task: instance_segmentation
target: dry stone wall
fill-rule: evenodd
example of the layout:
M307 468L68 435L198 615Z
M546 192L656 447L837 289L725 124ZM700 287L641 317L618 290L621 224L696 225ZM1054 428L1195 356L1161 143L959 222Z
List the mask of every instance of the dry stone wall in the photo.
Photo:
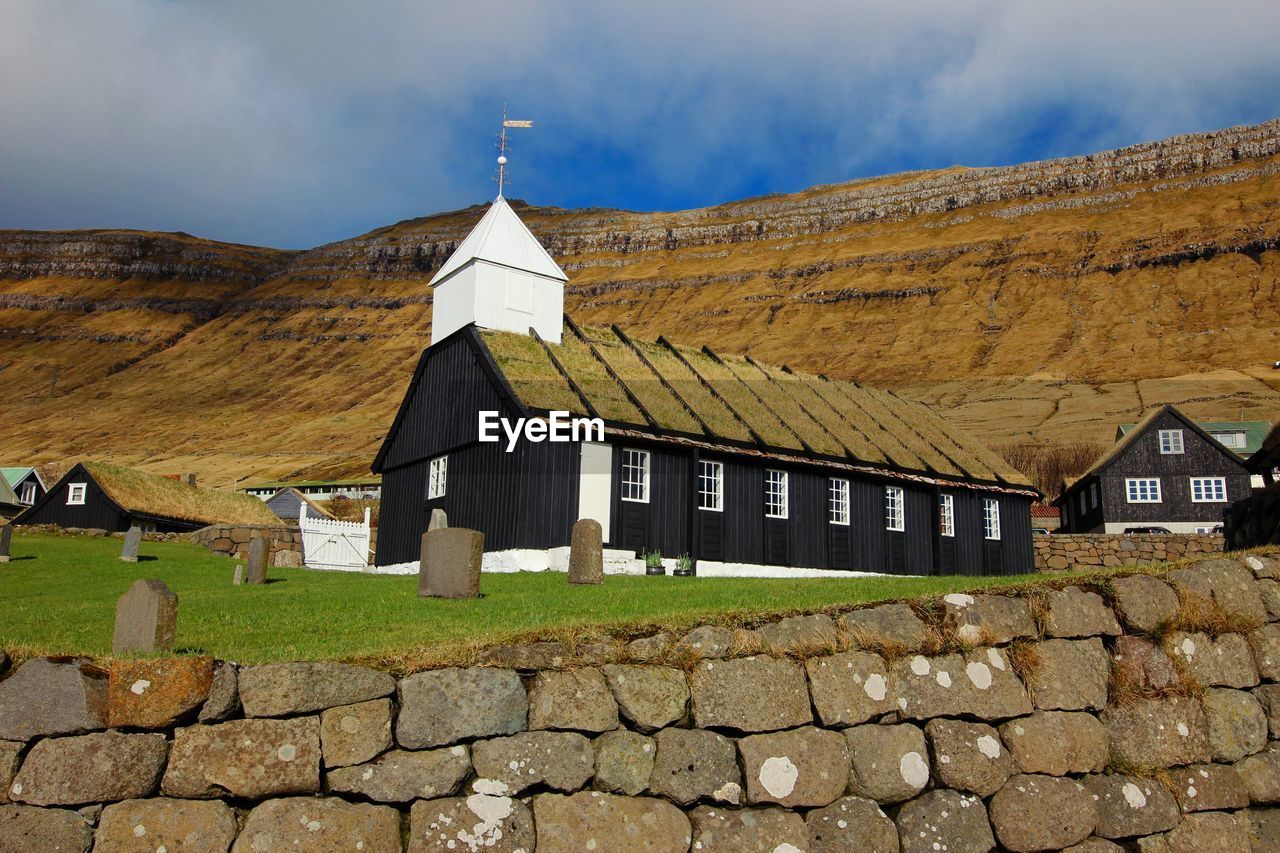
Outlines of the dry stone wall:
M1051 571L1097 567L1116 567L1175 561L1221 553L1224 549L1224 538L1220 535L1186 534L1132 535L1114 534L1055 534L1034 537L1034 557L1036 571Z
M801 851L1276 850L1280 840L1280 558L1251 554L1205 561L1158 576L1140 574L1015 596L950 594L939 601L887 604L848 612L791 617L749 630L706 625L681 638L662 633L623 645L538 643L490 649L476 666L394 675L341 663L313 662L242 666L203 657L119 659L101 667L85 659L27 659L0 680L0 850L198 850Z
M260 536L270 541L268 565L298 567L302 565L302 546L300 529L295 526L240 526L217 523L185 535L188 541L201 545L216 553L242 560L248 560L249 543L254 538Z

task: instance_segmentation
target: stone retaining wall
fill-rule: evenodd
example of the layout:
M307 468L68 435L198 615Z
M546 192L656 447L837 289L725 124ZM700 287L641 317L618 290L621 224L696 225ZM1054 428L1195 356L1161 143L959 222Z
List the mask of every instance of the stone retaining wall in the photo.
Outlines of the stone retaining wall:
M538 643L489 649L476 665L401 676L337 663L287 663L245 667L206 658L115 660L103 669L88 660L32 659L0 681L0 802L0 849L125 850L213 850L516 851L870 851L1051 850L1088 842L1081 850L1277 850L1280 842L1280 558L1210 559L1159 577L1139 573L1086 588L1043 589L1025 597L953 594L939 601L888 604L835 614L791 617L750 630L704 626L679 639L662 633L623 644Z
M1199 554L1221 553L1224 549L1222 535L1190 534L1132 535L1114 534L1052 534L1033 537L1036 571L1047 571L1096 567L1113 567L1179 560Z
M256 536L264 536L271 541L268 562L274 566L288 566L297 567L302 565L301 531L295 526L240 526L224 524L215 524L184 535L187 540L206 547L216 553L247 561L249 541Z

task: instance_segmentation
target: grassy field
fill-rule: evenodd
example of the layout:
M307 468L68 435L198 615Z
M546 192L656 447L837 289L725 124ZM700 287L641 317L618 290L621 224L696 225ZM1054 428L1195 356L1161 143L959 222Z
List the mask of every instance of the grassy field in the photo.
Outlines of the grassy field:
M137 577L163 579L180 598L177 651L247 662L317 659L352 660L400 670L467 659L480 646L542 637L635 636L657 625L684 628L704 621L749 622L753 616L1026 582L1037 575L996 578L857 578L830 580L729 579L611 576L600 587L570 587L562 573L483 576L480 600L452 601L416 598L416 577L272 569L265 587L232 586L233 561L186 543L143 543L143 560L136 565L119 562L120 539L16 534L12 561L0 569L0 647L19 657L41 654L109 655L116 600Z

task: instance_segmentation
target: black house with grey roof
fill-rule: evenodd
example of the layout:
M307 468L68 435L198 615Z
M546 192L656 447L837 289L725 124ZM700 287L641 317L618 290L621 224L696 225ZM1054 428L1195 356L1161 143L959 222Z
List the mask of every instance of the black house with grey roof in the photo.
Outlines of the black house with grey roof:
M777 565L912 574L984 574L1029 571L1033 566L1030 505L1039 495L1024 475L927 408L888 392L667 341L637 341L620 328L579 327L559 311L551 322L543 304L534 312L530 292L549 293L545 251L500 197L478 226L435 278L435 312L444 330L422 354L398 413L372 466L383 479L378 565L413 562L433 508L445 509L451 524L483 531L488 551L567 546L574 521L588 516L601 522L607 547L724 563ZM570 443L518 441L514 447L479 441L479 413L496 412L505 419L548 419L552 411L601 420L604 440Z

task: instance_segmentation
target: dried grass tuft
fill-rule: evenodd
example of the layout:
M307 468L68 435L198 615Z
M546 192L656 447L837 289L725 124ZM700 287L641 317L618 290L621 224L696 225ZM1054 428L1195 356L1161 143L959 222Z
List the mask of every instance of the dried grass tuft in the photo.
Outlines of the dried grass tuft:
M1041 662L1037 643L1020 640L1011 644L1007 650L1007 655L1012 670L1024 684L1029 684L1034 677L1040 666Z

